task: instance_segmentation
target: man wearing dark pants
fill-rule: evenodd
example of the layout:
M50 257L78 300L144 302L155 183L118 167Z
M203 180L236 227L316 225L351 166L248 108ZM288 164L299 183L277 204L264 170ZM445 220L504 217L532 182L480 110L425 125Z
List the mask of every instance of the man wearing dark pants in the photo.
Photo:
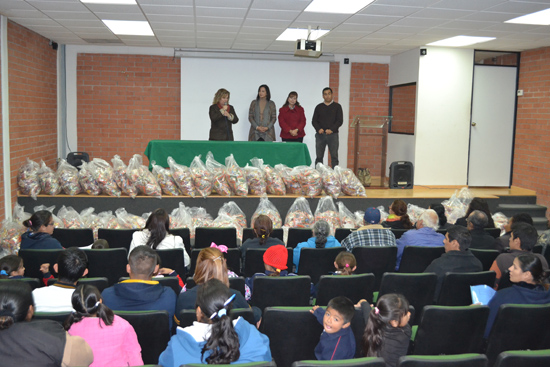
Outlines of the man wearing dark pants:
M338 156L339 141L338 132L339 127L343 125L343 113L341 105L333 101L332 89L328 87L323 89L323 96L324 102L316 106L312 119L312 123L316 131L316 159L315 163L322 163L326 146L328 146L331 158L331 165L333 168L339 163Z

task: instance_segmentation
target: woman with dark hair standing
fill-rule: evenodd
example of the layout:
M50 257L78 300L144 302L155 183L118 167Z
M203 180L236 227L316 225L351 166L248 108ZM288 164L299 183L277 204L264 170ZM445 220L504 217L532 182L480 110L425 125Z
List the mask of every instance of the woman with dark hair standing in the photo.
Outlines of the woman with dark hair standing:
M21 281L0 283L0 353L2 366L30 366L53 367L88 366L93 362L94 358L91 348L82 338L75 336L70 336L59 323L51 320L37 320L31 321L34 311L33 299L30 286L26 283Z
M209 134L209 140L226 141L233 141L234 139L232 127L232 124L236 124L239 120L236 114L234 107L228 104L229 103L230 93L228 90L221 88L216 93L214 97L213 102L209 109L209 115L211 122L211 128Z
M384 227L394 229L410 229L414 227L407 213L407 204L402 200L395 200L391 205L389 209L390 214L387 219L380 224Z
M155 250L170 249L178 248L182 249L184 259L184 263L186 267L190 265L190 260L189 256L185 250L183 240L180 236L176 236L169 234L169 225L170 219L168 213L163 209L159 208L152 212L146 222L145 228L141 231L137 231L133 233L129 253L131 253L134 248L141 245L146 245Z
M469 205L466 213L464 217L457 219L455 224L467 227L467 220L471 213L476 210L479 210L483 212L487 215L488 223L486 228L495 228L494 220L493 219L488 204L486 200L481 198L476 197L472 199Z
M269 344L269 339L258 331L255 327L240 317L233 321L229 315L229 312L233 306L234 295L226 285L217 279L210 279L198 290L195 307L197 320L191 326L183 328L178 327L176 334L171 339L166 350L160 355L159 364L165 367L175 367L185 364L197 363L210 364L227 364L234 363L238 364L264 361L268 362L272 360Z
M54 230L54 223L52 213L46 210L41 210L36 212L27 220L23 221L24 226L31 230L26 232L21 236L21 242L20 249L63 249L59 241L51 236Z
M64 323L64 327L70 335L82 337L92 348L94 359L91 367L107 366L138 366L143 365L140 346L134 329L126 320L114 314L112 310L103 304L99 290L93 285L80 284L75 290L71 299L74 310Z
M282 141L291 142L303 142L303 137L306 135L304 130L306 125L306 119L303 107L300 104L297 100L298 96L297 92L294 91L290 92L284 105L279 110L279 124L281 128L281 132L280 134Z
M248 141L275 141L275 134L274 125L276 121L276 108L275 103L271 99L269 87L264 84L259 87L256 99L252 101L249 110L249 120L251 124Z
M241 249L243 261L244 262L246 255L246 251L251 248L263 248L265 249L277 245L281 245L285 246L284 242L278 238L274 238L270 237L273 230L273 226L272 221L269 216L263 214L258 216L254 222L254 231L256 238L248 239L242 244Z
M296 272L298 272L299 261L300 257L300 252L302 248L325 248L340 247L341 245L337 239L334 236L330 235L330 226L327 222L323 220L319 220L314 224L313 231L313 236L306 242L299 243L296 247L293 252L293 261L296 266Z
M550 293L548 290L549 286L546 280L550 274L549 269L544 269L540 260L534 253L526 253L515 258L512 265L509 269L510 281L515 284L510 287L500 290L495 294L488 304L490 311L485 332L485 338L488 338L490 332L501 304L545 304L550 303Z

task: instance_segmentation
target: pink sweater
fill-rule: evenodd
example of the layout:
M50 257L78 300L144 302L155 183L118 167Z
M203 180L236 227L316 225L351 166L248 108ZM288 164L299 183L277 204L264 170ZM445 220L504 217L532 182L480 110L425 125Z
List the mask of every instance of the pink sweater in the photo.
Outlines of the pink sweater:
M132 326L125 320L115 314L113 324L107 327L100 318L90 317L83 318L80 322L74 323L68 331L69 335L74 335L82 337L90 346L94 355L94 362L89 366L94 367L108 366L110 367L121 366L136 366L143 365L141 354L141 348L138 342L136 334Z

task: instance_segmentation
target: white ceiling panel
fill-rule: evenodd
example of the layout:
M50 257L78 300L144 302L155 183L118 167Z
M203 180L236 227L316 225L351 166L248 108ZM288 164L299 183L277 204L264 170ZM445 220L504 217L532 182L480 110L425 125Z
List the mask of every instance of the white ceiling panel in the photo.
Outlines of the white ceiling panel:
M366 15L391 16L399 16L403 17L411 15L417 12L422 9L422 7L404 6L397 6L381 5L377 2L370 5L364 10L358 13ZM414 2L408 2L412 5Z
M190 16L194 16L194 8L191 6L166 6L150 5L140 6L150 19L151 16L170 16L179 15Z
M238 18L242 19L246 15L247 9L245 8L210 8L200 6L202 7L196 7L195 10L197 16L212 17L212 16L217 17L227 17Z
M502 4L506 2L505 0L459 0L461 1L453 0L443 0L436 3L435 7L443 9L452 9L465 10L480 11L498 5Z

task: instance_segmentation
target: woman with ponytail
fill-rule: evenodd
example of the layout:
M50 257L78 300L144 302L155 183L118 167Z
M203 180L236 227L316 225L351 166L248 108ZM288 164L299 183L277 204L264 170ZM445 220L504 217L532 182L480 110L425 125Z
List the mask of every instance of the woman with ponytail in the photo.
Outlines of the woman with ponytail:
M245 259L247 250L253 248L261 248L265 249L277 245L285 245L283 241L277 238L270 237L273 230L273 225L272 221L269 216L261 214L257 217L254 222L253 226L256 237L254 238L248 239L242 244L241 249L242 256L243 260L243 265Z
M390 214L387 219L380 224L384 227L394 229L410 229L414 227L407 213L407 204L402 200L395 200L391 205L389 209Z
M93 350L94 360L91 367L110 366L136 366L143 365L140 346L134 329L126 320L114 314L112 310L103 304L99 290L93 285L80 284L75 290L72 296L72 304L75 311L71 313L65 322L64 327L70 335L83 337Z
M340 247L341 245L340 243L334 236L330 235L330 226L327 222L323 220L319 220L314 224L313 231L313 236L306 242L299 243L296 247L293 252L293 261L296 266L296 272L298 272L298 268L300 256L300 252L302 248L323 248Z
M382 357L385 361L387 367L395 367L400 357L406 355L408 349L412 331L409 322L410 317L409 304L405 297L399 294L386 294L379 299L375 307L372 307L369 315L363 338L363 352L366 357Z
M234 295L224 283L217 279L213 278L204 283L197 292L196 307L196 315L197 319L192 326L177 329L176 335L172 336L167 348L161 355L159 359L159 364L165 367L177 367L183 364L199 363L208 364L216 364L245 363L267 361L272 361L269 345L269 339L258 331L255 327L240 317L234 320L230 319L229 312L233 305Z
M41 210L34 213L29 219L24 221L22 224L30 230L21 235L21 242L20 249L63 249L59 241L51 236L54 230L54 223L52 213L46 210Z

